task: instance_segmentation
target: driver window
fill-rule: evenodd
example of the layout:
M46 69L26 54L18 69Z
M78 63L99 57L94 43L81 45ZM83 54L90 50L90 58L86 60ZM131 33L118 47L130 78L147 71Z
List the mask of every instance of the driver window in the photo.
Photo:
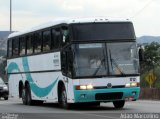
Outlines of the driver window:
M62 72L69 77L72 77L73 66L72 63L73 65L72 61L73 57L72 53L71 48L67 48L67 50L66 48L64 52L63 50L61 57L62 57L62 65L61 63L62 67Z

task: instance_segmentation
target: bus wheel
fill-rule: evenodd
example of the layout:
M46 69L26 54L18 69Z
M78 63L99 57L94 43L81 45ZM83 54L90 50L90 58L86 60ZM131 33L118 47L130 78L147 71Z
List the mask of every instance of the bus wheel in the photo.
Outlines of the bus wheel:
M4 100L8 100L8 97L4 97Z
M119 108L119 109L124 107L125 101L123 100L119 101L113 101L113 104L115 108Z
M26 89L26 97L27 105L33 105L33 100L31 98L31 92L29 84L27 84Z
M61 90L60 99L60 103L61 107L65 109L69 109L69 104L67 102L67 95L64 85Z
M22 101L24 105L28 105L27 104L26 92L26 88L23 88L22 91Z

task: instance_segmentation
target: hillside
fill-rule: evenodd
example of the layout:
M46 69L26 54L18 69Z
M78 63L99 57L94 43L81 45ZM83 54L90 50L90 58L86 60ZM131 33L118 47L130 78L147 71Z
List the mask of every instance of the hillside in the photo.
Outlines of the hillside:
M0 31L0 38L4 38L9 37L7 36L11 33L8 31Z
M138 37L137 40L138 43L141 44L149 43L156 42L160 43L160 36L156 37L158 36L141 36L143 37Z

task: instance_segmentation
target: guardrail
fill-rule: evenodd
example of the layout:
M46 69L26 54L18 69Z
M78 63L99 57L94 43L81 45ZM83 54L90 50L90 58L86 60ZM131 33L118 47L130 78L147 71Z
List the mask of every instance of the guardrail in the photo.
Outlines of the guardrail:
M160 89L154 88L141 88L140 97L140 99L147 99L156 100L160 100Z

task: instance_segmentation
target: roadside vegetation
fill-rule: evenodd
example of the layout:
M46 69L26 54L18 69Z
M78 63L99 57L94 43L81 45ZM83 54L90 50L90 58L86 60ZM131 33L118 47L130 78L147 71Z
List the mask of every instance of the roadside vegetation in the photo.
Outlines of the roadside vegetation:
M144 88L160 88L160 44L156 42L152 42L151 44L145 45L144 50L144 61L140 63L141 79L141 87ZM150 79L150 82L147 80Z

